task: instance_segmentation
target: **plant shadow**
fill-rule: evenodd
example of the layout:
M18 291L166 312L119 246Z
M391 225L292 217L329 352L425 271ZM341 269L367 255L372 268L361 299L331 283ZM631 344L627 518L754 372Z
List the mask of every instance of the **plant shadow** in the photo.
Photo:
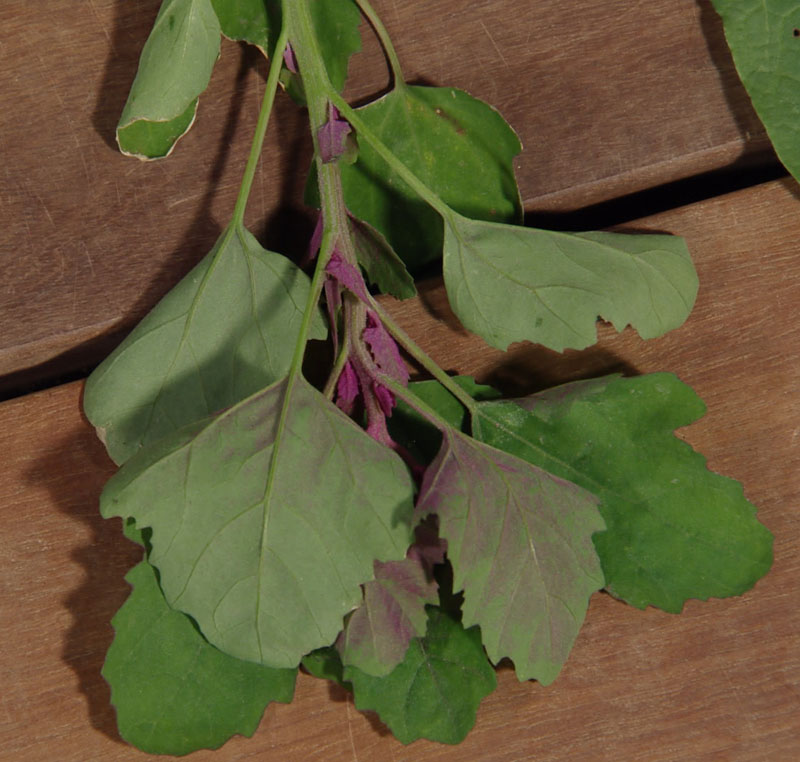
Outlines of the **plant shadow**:
M90 723L97 730L118 743L123 743L117 731L115 712L110 702L110 690L101 673L106 651L114 638L110 620L128 596L130 589L124 579L125 574L141 557L141 549L123 537L119 520L107 521L100 516L98 504L103 485L115 469L89 423L83 419L81 426L65 433L40 454L25 473L25 483L35 489L47 488L53 506L72 521L84 527L75 534L89 535L89 541L73 548L70 559L84 571L84 581L61 600L71 617L71 623L64 637L61 659L77 676L78 690L85 696Z

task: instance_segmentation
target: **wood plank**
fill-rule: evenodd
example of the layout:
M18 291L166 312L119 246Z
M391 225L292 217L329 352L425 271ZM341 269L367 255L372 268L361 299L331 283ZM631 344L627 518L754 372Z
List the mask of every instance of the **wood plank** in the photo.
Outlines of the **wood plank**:
M96 0L88 4L52 0L45 14L37 4L8 0L0 8L4 39L0 55L5 84L0 93L0 143L3 155L3 183L0 192L0 266L4 279L0 295L0 376L37 368L7 381L6 388L96 362L212 245L231 212L263 88L263 68L258 57L226 42L196 125L167 163L144 164L119 156L114 147L114 127L134 74L138 55L158 6L158 0L130 3ZM449 0L404 3L375 2L393 34L410 79L461 87L499 107L519 133L527 150L519 160L518 176L528 211L571 209L729 164L741 156L762 157L767 143L726 54L719 24L707 0L659 0L646 4L583 0L580 5L544 0L522 13L514 0L480 0L466 11ZM281 97L255 187L247 222L266 245L293 256L303 251L311 223L299 201L310 150L301 113ZM365 52L353 58L353 98L384 88L387 78L374 38L365 35Z
M217 753L197 753L196 760L469 760L560 762L640 760L651 762L768 762L800 758L800 527L800 457L797 446L800 394L795 365L800 352L800 328L792 313L800 299L800 220L794 186L775 183L641 221L637 227L686 234L703 282L695 312L681 329L648 344L627 332L618 336L604 329L599 347L559 358L531 346L516 346L506 358L462 334L445 313L438 288L428 288L416 304L393 306L395 314L444 365L523 393L548 383L624 368L630 372L673 371L702 394L710 413L680 434L708 456L711 468L739 479L775 537L775 564L768 576L742 598L689 603L680 616L633 609L600 593L593 597L585 625L561 677L549 688L518 682L508 669L500 669L498 690L483 702L475 730L459 748L421 742L403 748L373 717L359 714L342 692L301 675L293 704L269 707L254 739L234 739ZM100 670L112 633L107 621L128 594L122 575L138 558L138 550L120 537L118 521L102 521L96 509L99 492L113 468L79 409L80 383L0 404L0 534L5 542L0 568L0 629L5 637L0 659L0 760L23 762L58 759L64 762L141 760L148 757L119 743Z

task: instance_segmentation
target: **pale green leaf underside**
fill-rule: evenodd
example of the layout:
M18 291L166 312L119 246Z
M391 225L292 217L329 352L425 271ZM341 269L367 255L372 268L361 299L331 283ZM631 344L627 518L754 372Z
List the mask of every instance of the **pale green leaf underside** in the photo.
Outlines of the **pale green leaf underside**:
M518 222L521 218L521 205L513 169L513 160L522 148L516 134L494 109L464 92L451 88L402 86L358 110L359 115L369 127L415 175L453 209L470 217L501 222ZM359 155L355 164L341 166L345 199L351 212L380 231L398 254L412 269L439 258L442 245L442 222L440 216L419 197L378 155L365 140L359 140Z
M504 350L512 342L528 340L561 352L565 348L581 349L596 342L596 323L598 316L612 323L618 331L631 324L643 338L654 338L682 324L692 309L699 283L684 240L670 235L630 235L607 233L570 234L472 220L453 214L445 221L444 278L451 306L466 328L480 335L491 345Z
M140 58L138 70L117 128L117 138L123 153L144 158L158 158L167 154L176 140L191 126L198 96L206 89L220 46L220 25L210 0L164 0ZM168 124L159 126L155 125L149 130L142 124L136 130L125 132L125 128L142 121ZM192 118L188 118L190 106Z
M310 288L307 276L285 257L263 249L249 231L234 222L221 236L210 253L160 301L113 353L89 376L84 395L84 409L88 419L98 428L113 461L123 463L140 448L185 425L208 416L238 402L287 374ZM312 327L312 338L325 338L325 328L318 314Z
M296 669L271 669L227 656L206 642L187 617L168 606L161 592L153 568L146 562L141 562L125 576L134 589L112 621L116 634L106 656L103 675L110 685L112 702L115 707L120 736L146 753L181 755L203 748L218 748L234 734L253 735L267 704L272 701L289 702L293 696Z
M301 377L292 384L282 381L238 404L195 432L178 432L132 458L108 483L100 501L103 516L133 516L139 528L152 527L150 560L160 571L162 588L169 604L191 615L210 642L230 655L276 667L295 667L306 652L332 643L343 624L343 616L361 602L361 584L373 578L373 560L403 559L412 537L410 522L414 487L407 469L397 454L377 443ZM279 422L282 406L286 406L285 421Z
M746 500L739 483L707 470L704 457L673 435L675 429L689 424L704 414L704 405L694 392L671 374L655 374L632 378L611 377L568 385L522 400L529 412L510 402L482 403L475 436L588 489L601 499L600 509L608 529L593 538L601 561L608 591L639 608L652 605L678 613L687 599L732 596L746 591L770 568L772 539L768 530L757 521L754 506Z
M466 629L437 609L430 607L426 637L413 639L403 660L391 673L384 677L374 677L352 667L345 669L344 678L352 682L356 707L360 710L374 710L399 740L406 745L421 738L455 745L464 739L474 724L478 707L483 698L496 688L496 677L484 654L478 628Z
M795 0L713 0L713 4L723 19L725 33L738 73L767 132L779 158L796 179L800 179L800 31L800 4Z
M496 663L507 656L513 660L519 680L536 679L546 685L555 679L567 657L583 621L591 594L605 585L591 536L605 527L593 496L576 486L453 430L446 432L440 453L426 472L418 500L418 512L438 515L440 536L447 541L447 552L453 568L453 590L464 590L463 625L480 625L483 643L491 660Z

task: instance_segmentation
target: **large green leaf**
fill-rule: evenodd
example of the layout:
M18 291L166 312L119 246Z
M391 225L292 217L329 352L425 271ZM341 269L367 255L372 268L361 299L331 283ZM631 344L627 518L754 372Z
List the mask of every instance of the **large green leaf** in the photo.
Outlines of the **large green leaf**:
M220 24L210 0L164 0L140 58L138 71L117 128L117 141L123 153L144 158L159 158L167 155L179 137L189 129L193 120L198 97L206 88L220 48Z
M691 311L697 292L698 280L683 238L666 235L628 235L602 232L571 234L471 220L454 214L445 223L444 277L450 304L465 327L483 337L491 345L504 350L513 341L529 340L559 351L568 348L582 349L596 341L596 321L599 315L620 330L631 324L643 338L653 338L681 325Z
M256 729L266 705L271 701L290 702L293 696L296 669L272 669L225 655L205 641L187 616L168 607L159 587L154 570L147 562L140 562L125 578L133 587L132 593L111 621L116 633L107 655L102 674L110 685L120 734L125 740L147 753L182 755L203 748L217 748L235 734L250 736Z
M396 156L453 209L470 217L501 222L518 222L521 218L521 206L511 161L522 150L517 136L499 114L488 105L457 89L411 86L404 85L358 110L359 116ZM352 213L379 230L402 259L413 269L440 257L443 235L441 218L384 162L365 140L359 140L359 155L355 164L341 166L345 200Z
M779 158L796 179L800 179L800 90L797 85L800 74L800 5L794 0L711 0L723 20L725 33L738 72Z
M412 538L411 520L413 485L407 469L397 454L376 442L300 376L269 387L208 422L162 439L127 462L105 487L100 504L103 516L133 516L139 528L152 527L150 560L159 570L167 603L193 616L207 640L228 654L274 667L295 667L305 653L332 643L343 624L343 616L361 602L361 584L373 578L373 560L403 559Z
M639 608L652 605L677 613L687 599L732 596L746 591L770 568L772 539L768 530L756 520L755 507L744 498L741 484L707 470L705 459L673 434L674 429L690 424L704 413L704 405L694 392L671 374L655 374L631 378L612 377L567 385L522 401L526 409L509 402L484 402L474 425L474 436L586 488L601 498L600 508L608 530L593 537L603 568L608 591Z
M590 595L605 585L591 534L604 528L594 497L577 486L454 430L446 430L439 454L425 472L417 504L419 513L438 516L440 537L447 541L447 554L453 568L453 590L464 590L463 619L465 626L480 625L483 643L492 662L511 657L519 680L535 678L545 685L553 681L567 658L585 616Z
M406 744L422 738L455 745L463 740L474 724L478 706L483 698L496 688L496 677L484 654L478 628L466 629L438 609L429 607L426 637L413 639L402 662L386 677L375 677L348 666L344 673L345 679L352 681L355 704L358 709L376 711L398 740Z
M98 428L111 456L118 464L125 461L140 448L185 425L226 408L284 376L288 370L309 292L308 277L284 256L263 249L247 230L234 222L222 235L210 253L148 314L118 348L89 376L84 395L84 409L89 420ZM325 330L319 315L312 331L312 338L324 338Z

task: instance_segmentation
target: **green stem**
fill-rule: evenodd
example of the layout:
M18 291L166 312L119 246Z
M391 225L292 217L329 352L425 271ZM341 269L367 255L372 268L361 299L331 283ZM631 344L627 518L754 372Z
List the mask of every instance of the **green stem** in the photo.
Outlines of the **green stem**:
M356 0L363 14L367 19L373 28L378 37L391 69L394 87L397 89L405 87L405 80L399 60L390 37L386 28L368 0Z
M466 407L471 416L477 411L477 405L474 399L451 379L447 374L419 345L414 342L377 301L371 299L370 308L376 312L384 325L410 355L434 378L462 404Z
M288 25L284 23L279 34L269 66L269 70L265 90L253 140L233 213L233 222L239 225L243 223L245 209L261 153L277 88L282 65L282 56L288 40Z

